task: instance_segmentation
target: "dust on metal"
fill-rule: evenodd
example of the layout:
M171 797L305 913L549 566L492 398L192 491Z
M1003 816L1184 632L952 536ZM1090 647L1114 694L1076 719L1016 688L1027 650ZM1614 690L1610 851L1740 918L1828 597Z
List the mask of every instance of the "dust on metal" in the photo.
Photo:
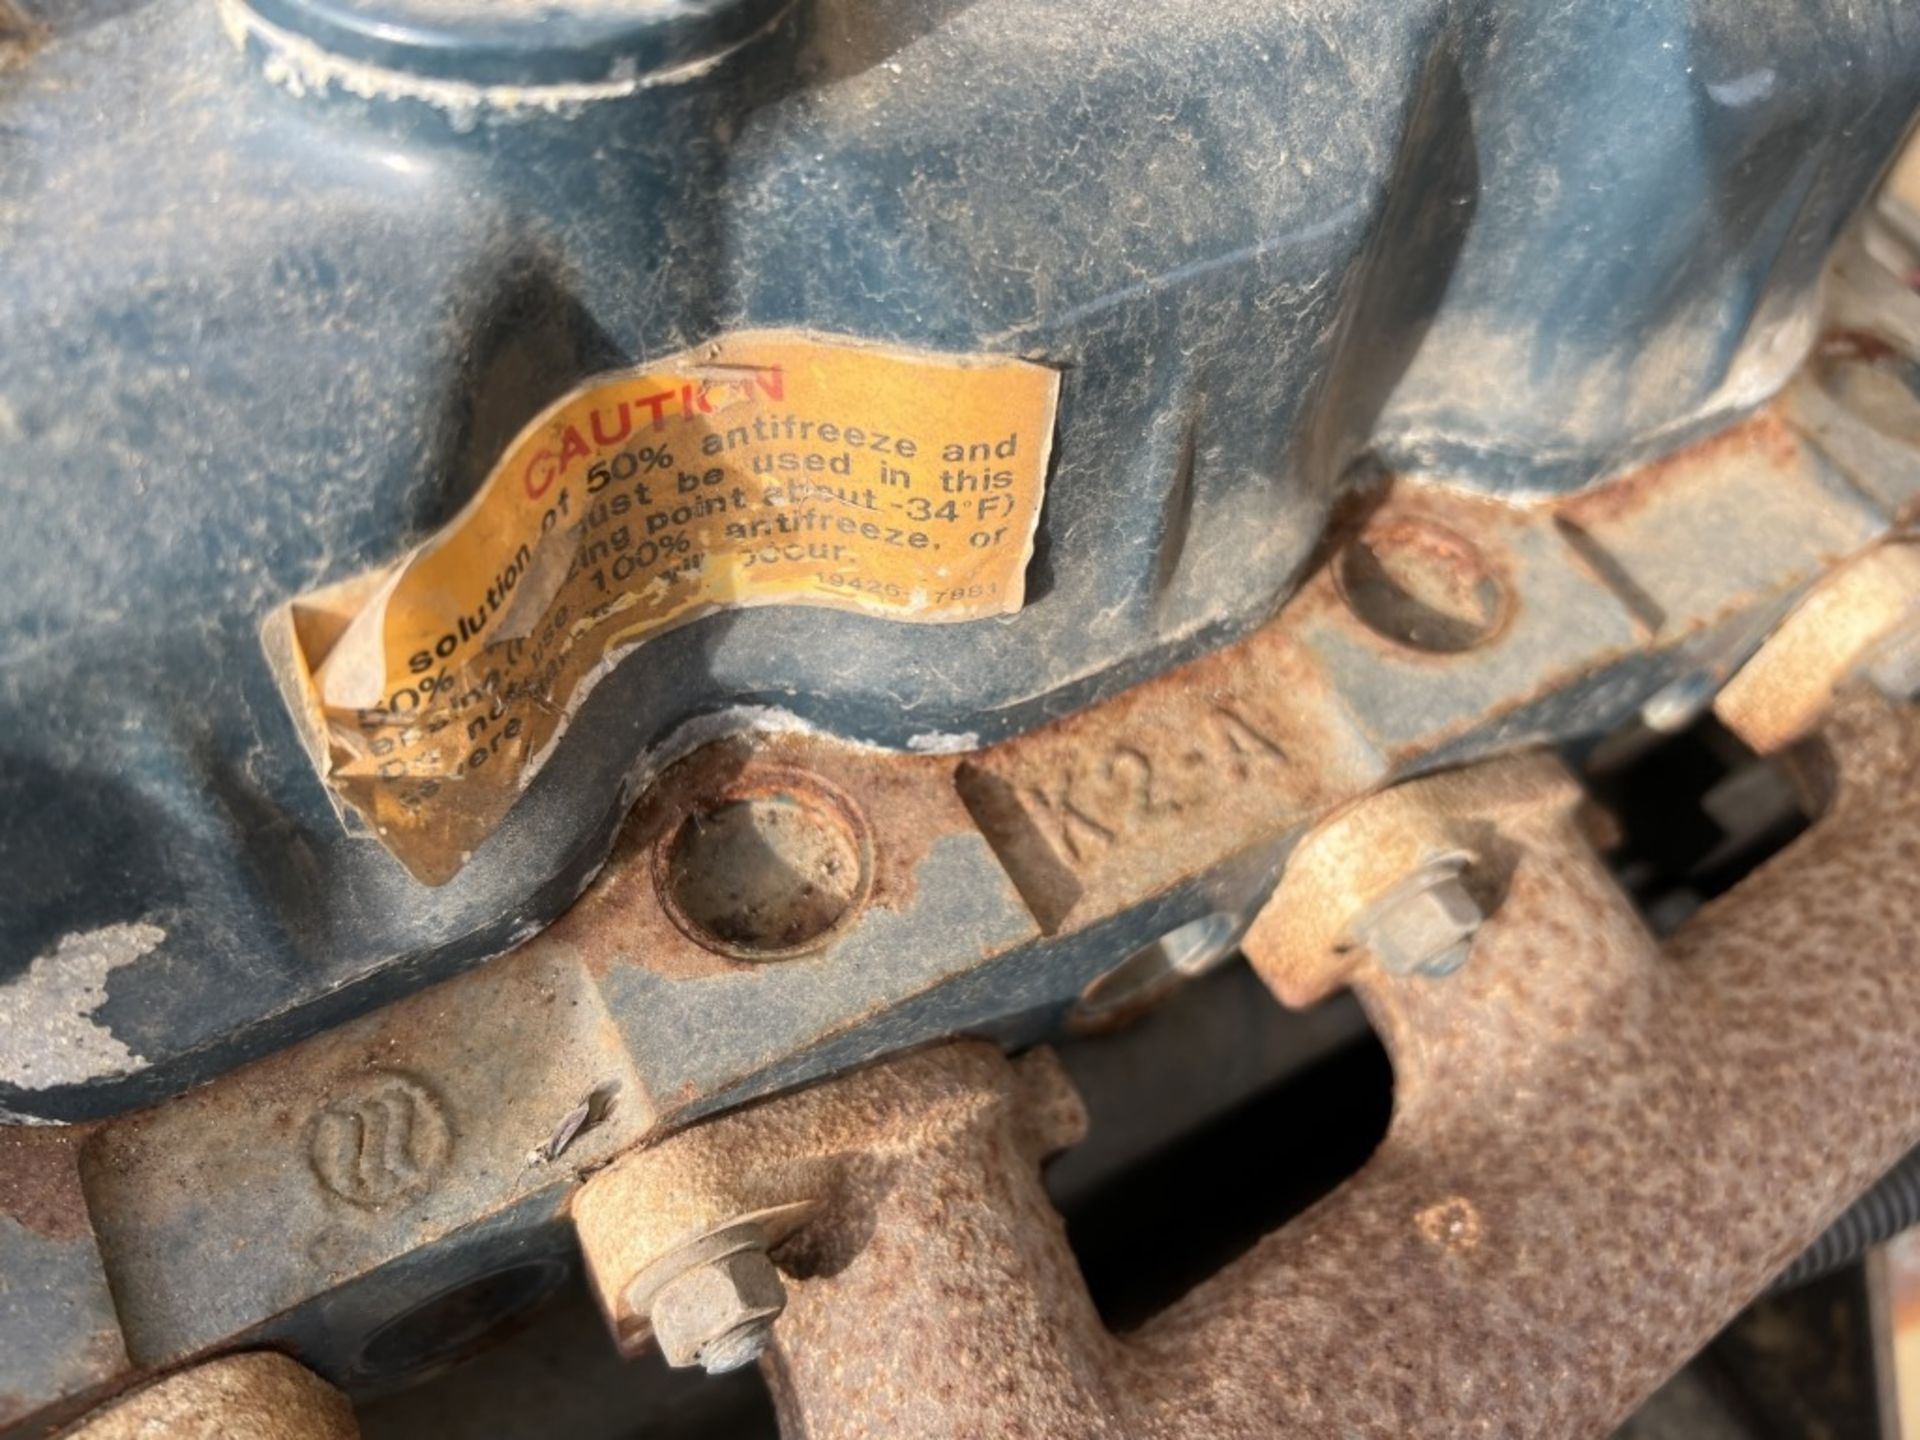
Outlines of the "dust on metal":
M779 959L816 949L856 918L872 882L872 844L867 821L853 800L820 777L789 769L758 772L710 797L703 797L656 852L656 879L668 914L695 942L743 959Z
M1485 917L1479 902L1461 880L1471 858L1461 853L1431 859L1349 922L1352 941L1370 950L1378 964L1390 974L1441 977L1458 971L1468 960L1473 939Z
M1130 1336L1102 1326L1039 1182L1035 1081L982 1045L918 1053L716 1121L623 1161L632 1209L648 1194L674 1205L688 1177L739 1163L713 1204L771 1204L807 1193L816 1205L777 1252L791 1291L766 1371L784 1420L817 1440L1029 1432L1087 1440L1191 1434L1197 1416L1214 1436L1605 1433L1822 1229L1834 1211L1920 1138L1920 977L1908 955L1920 908L1920 720L1852 694L1830 726L1838 785L1832 811L1771 865L1714 904L1662 953L1586 839L1577 787L1536 759L1496 762L1445 783L1440 799L1390 807L1425 843L1424 815L1475 815L1480 861L1503 898L1477 935L1474 963L1447 985L1407 985L1370 967L1351 972L1396 1064L1396 1120L1385 1144L1357 1178Z

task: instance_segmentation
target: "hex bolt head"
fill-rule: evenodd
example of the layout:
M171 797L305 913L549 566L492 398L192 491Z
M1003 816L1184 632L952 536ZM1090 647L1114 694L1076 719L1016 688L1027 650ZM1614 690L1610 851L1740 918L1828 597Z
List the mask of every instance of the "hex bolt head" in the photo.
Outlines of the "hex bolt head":
M1468 959L1474 937L1485 917L1480 906L1461 881L1458 871L1443 871L1390 897L1353 928L1357 939L1367 945L1382 968L1395 975L1445 976L1458 970Z
M755 1361L768 1343L774 1319L783 1311L787 1297L780 1276L763 1248L740 1249L696 1265L667 1281L652 1298L649 1316L656 1341L668 1365L685 1368L698 1364L710 1374L724 1373Z

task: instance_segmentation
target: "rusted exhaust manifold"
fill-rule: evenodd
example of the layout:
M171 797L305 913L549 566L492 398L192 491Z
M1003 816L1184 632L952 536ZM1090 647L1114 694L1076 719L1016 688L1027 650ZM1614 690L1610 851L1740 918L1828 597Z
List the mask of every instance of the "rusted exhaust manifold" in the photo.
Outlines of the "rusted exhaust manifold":
M1348 827L1355 865L1392 836L1433 829L1471 841L1475 884L1491 911L1464 970L1448 979L1397 978L1298 927L1254 937L1263 974L1282 995L1309 995L1350 973L1396 1065L1396 1114L1388 1139L1359 1176L1137 1332L1117 1338L1101 1325L1038 1178L1040 1156L1075 1137L1078 1104L1044 1053L1010 1065L985 1044L932 1049L718 1119L619 1162L582 1191L574 1212L603 1300L627 1344L645 1335L628 1283L709 1232L750 1215L763 1222L790 1296L764 1361L789 1435L856 1437L1600 1434L1676 1368L1920 1136L1920 728L1912 714L1850 696L1827 731L1836 798L1821 824L1659 948L1584 837L1576 785L1544 757L1500 761L1392 791L1388 821ZM1294 876L1344 869L1303 847L1279 899L1310 914ZM1285 1154L1248 1155L1245 1183L1257 1186Z

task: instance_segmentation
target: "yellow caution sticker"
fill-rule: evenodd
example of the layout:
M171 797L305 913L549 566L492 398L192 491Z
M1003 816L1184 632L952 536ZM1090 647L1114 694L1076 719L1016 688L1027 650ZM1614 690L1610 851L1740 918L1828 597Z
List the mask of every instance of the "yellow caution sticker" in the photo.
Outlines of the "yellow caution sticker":
M721 608L800 603L919 623L950 623L1016 612L1022 604L1054 424L1057 372L1022 360L903 351L795 332L752 332L591 380L528 424L459 516L390 567L297 599L269 630L269 647L329 787L420 881L444 884L493 830L545 760L597 679L637 642Z

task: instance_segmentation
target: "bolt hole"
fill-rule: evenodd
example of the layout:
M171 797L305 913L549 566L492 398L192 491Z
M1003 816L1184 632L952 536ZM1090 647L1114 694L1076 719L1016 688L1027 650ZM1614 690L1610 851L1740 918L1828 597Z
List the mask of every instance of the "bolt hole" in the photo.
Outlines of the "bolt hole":
M357 1387L378 1391L413 1381L454 1364L496 1340L506 1328L529 1313L556 1290L569 1274L566 1264L550 1259L518 1264L456 1285L381 1326L368 1337L351 1369Z
M1406 648L1433 654L1460 653L1484 644L1497 634L1506 621L1507 591L1479 551L1468 540L1424 519L1398 518L1371 526L1343 549L1335 568L1336 585L1352 613L1377 634Z
M1215 912L1178 927L1128 956L1125 960L1090 983L1079 998L1069 1019L1075 1030L1099 1029L1122 1021L1154 1005L1184 981L1207 970L1234 951L1246 926L1243 917L1233 912Z
M777 959L817 950L859 913L871 881L870 849L864 825L852 802L814 777L784 771L759 773L687 814L658 853L656 883L670 916L683 933L705 947L743 959Z

